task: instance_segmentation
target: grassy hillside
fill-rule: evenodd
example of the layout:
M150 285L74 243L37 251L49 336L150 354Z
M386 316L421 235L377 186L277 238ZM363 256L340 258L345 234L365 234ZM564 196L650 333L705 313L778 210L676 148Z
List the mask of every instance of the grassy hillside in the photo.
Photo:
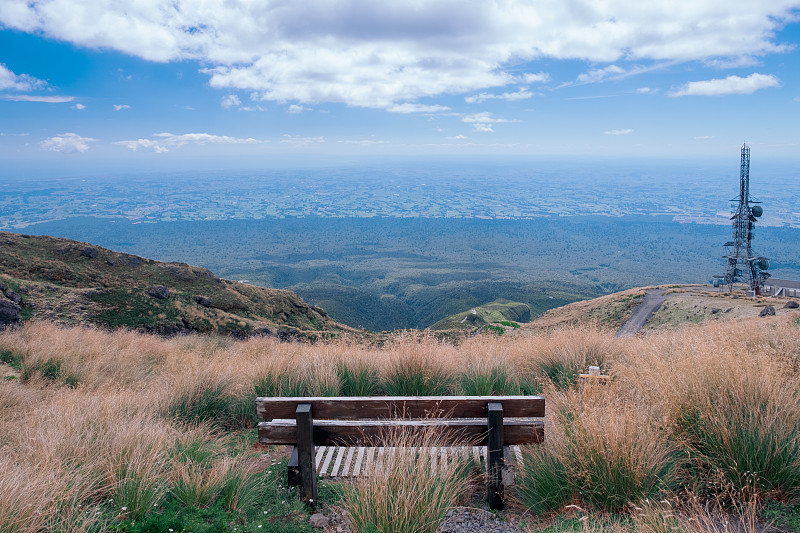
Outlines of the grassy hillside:
M542 446L525 448L514 486L508 488L509 510L489 518L525 532L705 533L709 532L796 532L800 523L800 392L800 313L754 320L746 318L653 332L649 335L616 339L613 333L590 327L567 327L531 336L475 336L457 345L410 333L398 335L381 346L342 341L286 344L271 338L236 339L193 335L165 339L133 332L59 327L43 321L0 333L0 468L0 529L14 533L191 531L197 533L312 532L308 513L285 486L285 450L254 448L254 399L256 395L503 394L542 393L547 400L546 437ZM482 469L467 465L457 470L470 475L449 476L443 467L429 477L430 463L403 469L389 482L375 474L351 483L321 482L320 510L328 516L344 514L351 532L387 531L398 516L425 526L418 531L433 533L448 508L481 508ZM582 385L576 376L592 363L613 378L604 386Z
M18 306L19 319L50 319L66 324L94 324L107 327L123 327L166 334L185 332L197 332L246 336L253 333L320 338L350 329L332 320L323 309L306 304L299 296L289 290L273 290L221 279L208 270L182 263L163 263L67 239L0 232L0 288L7 304Z
M429 328L433 330L450 330L473 331L479 330L488 326L493 326L496 332L501 333L505 327L518 328L520 322L529 322L531 317L531 309L527 304L500 299L493 302L471 308L470 310L453 315L439 321Z
M644 326L643 332L651 332L664 329L679 329L687 325L696 325L712 322L721 322L742 318L759 318L760 313L768 306L772 306L778 316L797 314L797 310L785 307L787 303L797 299L781 297L747 297L744 290L729 291L712 288L708 285L663 285L631 289L588 300L576 302L549 310L522 327L522 333L533 334L554 329L592 324L599 328L615 332L619 330L649 290L663 289L666 300Z

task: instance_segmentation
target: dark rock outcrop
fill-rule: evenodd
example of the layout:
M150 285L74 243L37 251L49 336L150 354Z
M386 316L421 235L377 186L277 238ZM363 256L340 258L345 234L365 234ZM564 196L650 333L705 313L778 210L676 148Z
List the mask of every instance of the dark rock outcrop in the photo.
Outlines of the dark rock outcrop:
M766 305L759 314L760 317L771 316L775 316L776 312L774 307L770 305Z
M200 305L206 307L213 307L213 302L210 298L203 296L198 295L194 297L194 301Z
M148 292L149 295L155 298L160 299L168 299L170 296L170 291L166 286L158 285L152 287Z
M92 259L97 257L98 255L98 249L92 246L86 246L82 248L80 252L82 256Z
M788 301L784 306L784 308L795 309L800 308L800 304L796 301Z
M3 299L5 300L0 300L0 328L15 324L20 321L20 306L11 301Z

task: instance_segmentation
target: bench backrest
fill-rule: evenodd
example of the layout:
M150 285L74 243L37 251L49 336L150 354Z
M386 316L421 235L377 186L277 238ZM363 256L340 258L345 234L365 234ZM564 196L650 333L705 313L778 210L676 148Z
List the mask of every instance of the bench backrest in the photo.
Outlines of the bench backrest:
M503 404L503 414L505 418L532 418L545 416L545 399L540 396L441 396L429 397L421 396L409 397L386 396L382 397L282 397L274 398L260 397L255 400L258 417L263 420L280 419L294 419L297 405L303 403L311 404L314 420L341 420L386 419L400 418L413 419L454 418L487 418L487 406L488 402L498 402Z
M442 428L442 444L457 444L468 442L478 445L487 444L488 403L502 404L503 440L504 445L540 443L544 437L543 421L536 419L544 416L545 399L538 396L475 396L469 397L329 397L257 398L256 403L259 418L273 421L258 424L259 443L297 445L298 439L295 418L298 405L309 404L313 418L313 441L315 445L364 445L375 441L393 428L402 428L409 431L420 430L432 426Z

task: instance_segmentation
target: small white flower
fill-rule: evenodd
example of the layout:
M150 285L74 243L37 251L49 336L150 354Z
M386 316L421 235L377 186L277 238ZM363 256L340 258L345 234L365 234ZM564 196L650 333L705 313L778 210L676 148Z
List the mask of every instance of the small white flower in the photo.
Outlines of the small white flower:
M121 509L122 511L126 511L127 509L126 505L125 507L124 505Z
M260 524L259 523L258 528L261 528L263 526Z

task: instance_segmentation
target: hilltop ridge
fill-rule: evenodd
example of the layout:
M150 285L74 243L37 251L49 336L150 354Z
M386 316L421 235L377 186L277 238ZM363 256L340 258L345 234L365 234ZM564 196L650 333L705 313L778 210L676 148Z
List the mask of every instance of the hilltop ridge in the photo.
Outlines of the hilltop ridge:
M265 288L219 278L207 269L182 263L156 261L68 239L0 232L0 313L6 323L31 319L47 319L70 325L96 325L104 327L122 327L163 334L196 332L213 333L243 337L255 334L314 339L333 336L345 331L356 331L331 319L323 309L306 303L293 291Z

